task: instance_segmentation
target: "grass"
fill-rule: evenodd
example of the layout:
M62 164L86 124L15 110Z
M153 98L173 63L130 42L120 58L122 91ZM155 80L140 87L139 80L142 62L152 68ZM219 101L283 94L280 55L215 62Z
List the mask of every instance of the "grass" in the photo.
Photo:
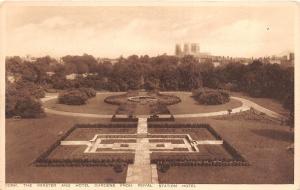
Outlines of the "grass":
M181 114L200 113L210 112L221 111L231 109L241 106L242 104L240 101L231 99L229 102L221 105L202 105L200 104L191 97L191 95L182 93L178 92L180 93L174 93L174 95L178 96L181 100L181 102L177 104L169 106L168 107L172 114Z
M247 99L252 101L259 105L264 107L270 110L278 113L284 115L288 115L288 110L283 107L281 103L277 100L272 99L268 98L257 98L251 97L245 94L246 93L238 92L230 92L231 95Z
M165 173L158 172L159 180L160 183L193 183L240 184L244 183L249 184L289 184L294 182L294 154L286 150L289 145L294 142L294 134L289 131L289 127L272 122L259 119L248 119L243 116L231 119L228 116L221 119L213 118L196 118L176 119L176 123L208 123L250 163L250 166L236 167L221 167L177 166L172 167ZM47 118L14 120L10 119L6 119L6 166L6 183L125 183L126 171L119 173L115 173L111 167L35 167L32 163L36 158L58 139L63 134L75 124L80 123L108 123L110 120L62 116L47 114ZM202 106L195 104L194 100L188 95L177 93L183 102L169 107L170 111L174 114L182 113L186 113L218 111L230 108L232 106L239 106L240 102L229 102L230 106L226 104L218 106ZM103 100L106 95L98 95L94 100L95 102L82 107L62 105L61 110L66 111L109 114L114 112L117 107L112 105L106 104ZM194 129L150 128L149 133L191 133L193 138L206 139L205 131L193 132ZM246 97L251 100L274 111L280 112L280 104L268 99L253 99ZM121 131L118 128L114 129L109 129L109 133L133 133L132 129ZM95 133L91 133L87 135L82 135L83 139L92 137ZM59 106L52 101L45 103L49 106ZM107 129L102 129L101 133L105 133ZM213 150L216 154L220 150Z
M232 145L236 150L240 152L245 159L250 163L250 166L234 167L198 167L182 166L172 167L165 173L158 173L160 183L197 183L201 184L205 183L222 184L222 183L229 184L289 184L294 182L294 154L285 149L293 142L293 133L289 131L289 127L277 124L258 121L240 120L220 120L199 118L197 119L178 119L177 122L208 122L222 137L222 138ZM184 178L180 176L185 176Z
M74 130L65 140L71 140L69 141L76 140L92 140L96 133L97 134L132 134L136 133L136 128L78 128Z
M116 109L119 107L116 105L109 104L104 102L105 97L112 95L110 94L97 94L96 97L89 99L85 105L69 105L59 104L57 101L57 99L53 99L48 101L44 103L45 107L60 111L71 112L83 113L100 114L114 114Z
M194 140L215 140L215 137L205 128L191 128L187 129L181 128L149 128L148 131L149 133L154 134L189 134L192 138Z
M64 133L76 123L97 123L102 122L106 123L110 120L91 119L51 115L49 113L46 118L34 119L23 119L18 121L10 119L6 119L6 166L6 182L9 183L124 183L126 178L126 171L119 173L115 173L112 167L37 167L32 164L38 156L49 148L56 140L60 138L60 134Z

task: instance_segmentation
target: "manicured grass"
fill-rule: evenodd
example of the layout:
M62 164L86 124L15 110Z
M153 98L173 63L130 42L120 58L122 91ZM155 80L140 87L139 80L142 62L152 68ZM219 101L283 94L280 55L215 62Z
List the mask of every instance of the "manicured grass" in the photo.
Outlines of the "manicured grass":
M242 104L240 101L231 99L229 102L221 105L202 105L200 104L192 98L190 94L180 93L181 92L177 92L175 93L171 93L177 96L181 99L181 102L177 104L169 106L168 107L172 114L183 114L200 113L211 112L222 111L235 108L241 106Z
M244 93L238 92L230 92L231 95L247 99L252 101L257 104L266 108L270 110L278 113L284 115L288 115L288 110L286 110L278 100L267 98L254 98L249 96Z
M52 115L48 114L47 118L33 119L24 119L17 121L10 119L6 120L6 165L6 182L9 183L112 183L124 183L126 178L126 171L119 173L115 173L112 167L36 167L33 163L37 157L41 155L45 151L61 136L59 132L64 133L76 123L96 123L103 122L107 123L109 120L90 119L79 117L69 117Z
M188 129L180 128L149 128L148 131L149 133L154 134L189 134L193 139L194 140L216 140L214 136L205 128L186 128Z
M228 118L225 117L221 119L205 118L196 118L176 119L176 123L208 123L250 163L250 166L233 167L235 166L219 167L179 166L172 167L165 173L158 172L160 183L225 183L229 184L234 183L259 184L263 183L276 184L286 184L294 182L294 154L286 150L286 147L293 143L294 137L293 133L289 131L289 127L272 122L266 121L248 119L244 117ZM6 183L13 183L105 183L109 182L118 183L124 183L126 176L126 170L121 173L115 173L111 167L37 167L32 164L38 156L46 150L69 129L78 123L108 123L109 119L104 120L79 117L70 117L47 114L47 118L31 119L23 119L18 121L10 119L6 119ZM194 129L181 129L151 128L147 131L151 133L190 133L194 139L207 139L207 135L205 131L193 132ZM204 110L203 106L191 104L193 100L189 95L185 95L178 93L182 101L187 101L186 105L182 103L168 107L170 108L181 105L182 109L177 107L178 110L189 111L189 113L201 112L196 109ZM107 132L112 133L134 133L135 127L129 130L119 131L121 129L116 128L112 129L102 129L101 133ZM84 139L93 137L96 131L89 134L80 136ZM97 108L98 104L94 108L95 113L99 113L96 109L108 112L102 107ZM226 110L225 104L213 111ZM70 110L73 112L81 112L71 106ZM219 154L219 150L212 150L215 154ZM207 151L212 149L206 149L202 151Z
M97 128L78 128L74 130L65 140L70 140L70 141L74 140L76 141L83 140L87 141L93 139L93 137L97 134L135 134L136 132L136 128Z
M50 108L54 110L70 112L83 113L102 114L114 114L118 106L116 105L109 104L104 102L105 97L112 95L110 94L97 94L96 97L89 99L85 105L69 105L59 104L57 101L57 99L53 99L46 102L44 104L45 107Z
M178 119L177 122L204 122L208 123L229 143L250 163L250 166L230 167L232 166L220 167L212 167L182 166L172 167L165 173L158 172L160 183L215 183L240 184L244 183L249 184L286 184L293 183L294 179L294 154L285 149L293 142L293 133L289 131L289 127L276 124L256 121L237 120L233 121L197 118L198 119Z

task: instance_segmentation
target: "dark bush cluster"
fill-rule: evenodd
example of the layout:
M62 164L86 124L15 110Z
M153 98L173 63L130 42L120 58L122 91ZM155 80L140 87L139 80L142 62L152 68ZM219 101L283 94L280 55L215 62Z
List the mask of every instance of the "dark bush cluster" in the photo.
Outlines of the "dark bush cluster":
M5 113L7 118L15 116L19 116L23 118L36 118L40 117L45 116L44 109L43 111L42 105L39 99L45 96L45 93L43 89L39 86L29 82L18 82L13 84L9 83L8 83L6 87L5 106Z
M175 121L175 119L173 115L170 115L170 117L159 117L159 115L151 115L148 119L147 117L147 122L156 122L167 121L165 122L170 121Z
M94 89L88 88L79 88L77 89L71 89L64 92L60 93L58 98L58 102L62 104L73 105L81 105L85 104L88 99L96 96L96 92Z
M59 103L63 104L72 105L80 105L85 104L88 99L88 96L83 92L79 90L75 89L71 90L69 90L65 92L59 94L59 95L58 99Z
M96 95L96 91L92 88L87 88L81 87L83 88L78 88L78 90L85 93L88 97L89 98L95 97Z
M112 124L76 124L75 127L80 128L136 128L137 126L136 124L132 124L128 123L129 124L122 124L114 123Z
M214 105L223 104L229 102L230 98L230 94L222 90L218 90L203 88L199 88L201 89L194 90L193 93L193 98L201 104L210 105Z
M160 159L152 160L151 158L151 164L157 164L158 170L163 173L167 172L172 166L217 166L221 167L228 166L249 166L250 164L246 161L237 160L229 159L221 159L207 160L203 160L183 159L178 159L176 156L176 160L174 159L166 159L162 160Z
M132 154L130 159L124 158L125 159L118 158L120 159L111 159L103 158L102 159L100 154L100 158L96 159L83 158L69 159L47 159L47 158L39 160L34 164L37 166L52 166L68 167L72 166L73 167L91 167L98 166L113 167L116 173L119 173L123 171L125 167L129 164L133 164L134 160L134 155ZM129 157L124 154L123 156L127 157Z
M151 104L150 105L150 112L152 115L163 114L170 114L170 112L166 105L162 103L159 101Z
M118 115L113 115L111 119L111 121L116 122L138 122L138 118L135 117L130 115L131 116L122 117L118 117Z
M186 124L180 123L171 123L173 124L167 123L162 124L158 123L156 124L154 123L150 123L149 125L148 123L148 128L211 128L208 124L204 124L190 123L191 124L184 123Z

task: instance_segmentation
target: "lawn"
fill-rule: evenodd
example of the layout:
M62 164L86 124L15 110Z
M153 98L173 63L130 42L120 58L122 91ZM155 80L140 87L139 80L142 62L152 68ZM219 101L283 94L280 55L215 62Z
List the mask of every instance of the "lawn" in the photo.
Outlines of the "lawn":
M126 171L119 173L115 173L112 167L37 167L32 164L37 157L51 146L64 133L76 123L97 123L102 122L106 123L110 120L89 119L80 117L69 117L52 115L48 114L47 118L35 119L23 119L18 121L10 119L6 119L6 182L9 183L112 183L124 183L126 178Z
M238 97L244 98L252 101L257 104L266 108L270 110L278 113L284 115L288 115L288 110L286 110L278 100L276 100L268 98L257 98L251 97L245 94L246 93L238 92L231 92L231 95Z
M105 97L110 96L112 95L110 94L97 94L96 97L89 99L85 105L69 105L59 104L57 101L57 99L53 99L46 102L44 104L45 107L50 108L54 110L70 112L82 113L101 114L114 114L118 106L116 105L109 104L104 102Z
M189 134L193 140L216 140L216 138L205 128L174 128L171 127L167 128L148 128L149 133L154 134Z
M294 142L294 135L289 129L289 127L269 120L263 121L263 120L244 116L235 116L231 116L214 118L194 118L176 119L176 123L208 123L225 140L235 148L250 164L250 166L203 167L199 166L180 166L172 167L165 173L158 172L159 183L201 183L253 184L289 184L294 182L294 154L286 149L290 144ZM67 131L76 124L99 123L109 124L110 119L102 119L78 117L71 117L47 114L47 117L38 119L24 119L18 120L6 119L6 183L107 183L111 182L116 183L124 183L126 179L126 170L120 173L115 173L112 167L37 167L32 164L38 156L39 156L45 151ZM192 98L188 95L177 93L183 102L176 105L168 106L173 114L184 113L204 112L211 109L218 111L230 108L226 104L218 106L205 106L197 105ZM103 100L106 95L99 95L93 100L99 104L86 105L79 109L75 109L76 106L67 106L63 105L63 108L73 112L86 112L91 113L91 109L96 113L114 113L116 106L106 104ZM110 129L103 128L85 133L81 133L86 129L79 129L72 134L69 139L79 138L91 140L95 133L135 133L136 128L114 128ZM197 129L149 128L149 133L190 133L194 139L206 139L210 137L205 130ZM214 154L224 154L218 150L212 150L202 145L203 151L213 151ZM239 106L240 102L236 101L227 103L233 106ZM111 107L105 112L105 106ZM54 101L52 105L58 106ZM51 101L45 104L51 105Z
M294 154L286 149L293 141L293 133L289 131L289 127L272 123L269 123L257 121L235 120L220 120L199 118L197 119L178 119L177 122L207 122L229 143L250 163L250 166L242 166L238 167L234 166L216 167L198 167L182 166L172 167L165 173L158 173L160 183L211 183L222 184L220 183L235 184L289 184L294 182Z
M172 114L185 114L198 113L213 112L226 110L236 108L241 106L242 104L240 101L231 99L229 102L221 105L202 105L200 104L192 98L190 94L187 94L178 92L176 93L171 93L177 96L181 99L181 102L180 103L169 106L168 107L168 108Z
M110 128L112 129L106 128L78 128L74 130L65 140L67 140L74 141L72 140L78 141L82 140L87 141L93 139L93 137L97 134L135 134L136 132L136 128Z

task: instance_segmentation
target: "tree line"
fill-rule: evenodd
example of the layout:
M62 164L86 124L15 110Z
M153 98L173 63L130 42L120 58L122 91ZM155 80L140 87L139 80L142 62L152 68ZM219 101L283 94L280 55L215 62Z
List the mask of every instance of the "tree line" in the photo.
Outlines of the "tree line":
M103 61L99 61L91 55L85 54L81 56L75 56L69 55L62 57L60 62L48 56L38 58L34 61L25 61L18 57L10 57L6 58L6 75L12 74L18 78L18 81L24 81L38 85L45 88L64 89L85 87L99 90L120 91L124 91L144 88L148 90L157 89L161 90L184 91L190 91L197 88L206 87L216 89L223 89L233 91L242 91L254 97L263 97L276 99L282 102L286 108L292 111L294 104L294 67L283 67L277 64L268 64L255 60L247 65L240 63L231 63L214 67L213 63L209 62L200 63L194 56L187 56L180 58L174 56L164 55L150 57L147 55L141 56L133 55L126 58L121 57L113 65L109 60ZM65 76L72 73L80 74L87 73L94 73L85 77L79 75L73 80L67 80ZM46 72L54 72L55 74L51 76L47 75Z

